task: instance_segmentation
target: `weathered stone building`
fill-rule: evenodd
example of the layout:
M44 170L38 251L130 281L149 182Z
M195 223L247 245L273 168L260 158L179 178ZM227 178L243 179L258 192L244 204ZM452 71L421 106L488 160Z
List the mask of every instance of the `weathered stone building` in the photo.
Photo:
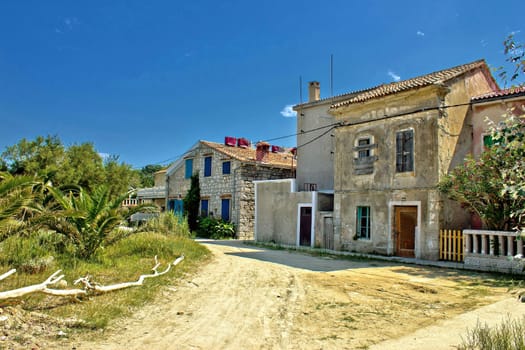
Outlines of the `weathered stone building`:
M412 257L437 260L439 251L438 240L440 228L470 228L470 217L457 203L447 200L436 189L441 177L462 161L472 148L471 97L499 90L485 62L481 60L407 80L395 82L320 100L317 83L310 85L312 100L293 108L298 112L298 156L297 183L272 182L264 181L257 182L257 222L255 231L257 240L274 240L281 243L323 247L331 249ZM272 197L277 199L278 207L267 205ZM326 179L331 173L334 178Z
M259 143L255 150L245 139L226 138L224 144L205 141L199 141L181 158L171 165L166 172L167 209L172 211L179 212L183 210L182 200L190 188L190 179L193 174L199 173L201 199L200 210L200 215L217 217L235 224L238 238L247 239L253 239L254 221L254 180L265 180L291 178L295 167L294 155L288 150L273 146L263 142Z
M447 199L438 192L437 185L441 178L462 161L471 150L472 142L472 127L468 123L471 110L470 101L471 97L498 89L486 63L482 60L407 80L384 85L363 91L349 99L332 105L330 111L342 125L335 131L334 227L339 236L342 249L366 253L375 253L438 260L438 240L440 228L470 228L470 215L461 209L458 204Z

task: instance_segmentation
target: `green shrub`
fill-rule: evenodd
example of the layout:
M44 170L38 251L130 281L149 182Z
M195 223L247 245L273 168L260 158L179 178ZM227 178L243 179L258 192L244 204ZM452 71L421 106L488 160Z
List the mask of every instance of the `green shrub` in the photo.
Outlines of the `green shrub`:
M463 340L462 344L456 348L460 350L525 350L525 316L520 319L511 320L510 318L505 319L500 325L492 328L487 325L481 325L479 322L474 329L467 332L467 336Z
M227 239L235 237L235 227L233 223L227 222L220 219L216 219L212 217L205 217L200 219L199 223L198 234L199 237L217 239Z
M158 233L148 232L134 234L107 248L106 256L112 259L122 258L128 256L151 257L157 256L160 258L170 258L178 254L176 241Z
M155 217L148 220L142 225L140 226L139 231L142 232L157 232L162 233L168 235L173 235L183 237L190 237L191 235L188 225L187 221L179 216L176 215L172 212L164 212Z
M44 271L54 263L56 251L55 247L61 243L61 237L55 233L47 231L39 231L27 237L12 236L0 243L0 264L15 268L20 271L32 274Z

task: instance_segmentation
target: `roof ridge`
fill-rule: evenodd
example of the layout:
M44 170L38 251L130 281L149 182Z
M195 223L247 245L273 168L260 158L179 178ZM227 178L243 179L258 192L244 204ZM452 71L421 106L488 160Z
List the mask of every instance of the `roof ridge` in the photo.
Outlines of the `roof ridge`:
M485 59L480 59L475 61L452 67L443 69L403 80L379 85L375 87L355 92L356 93L348 93L355 95L347 100L332 104L329 109L334 109L357 102L363 102L374 98L381 97L407 90L414 88L421 87L444 82L452 79L473 69L486 65Z

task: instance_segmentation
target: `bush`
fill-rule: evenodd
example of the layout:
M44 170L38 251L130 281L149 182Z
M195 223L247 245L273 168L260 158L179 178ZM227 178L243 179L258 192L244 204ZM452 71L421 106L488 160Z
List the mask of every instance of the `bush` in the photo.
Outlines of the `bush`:
M191 235L188 225L187 221L171 212L164 212L155 217L148 220L139 228L139 232L156 232L168 235L173 235L181 237L190 237Z
M229 239L235 237L235 227L233 223L223 221L223 220L210 217L203 217L199 222L198 235L199 237L217 239Z
M509 317L498 326L491 328L487 325L482 325L478 323L473 330L468 331L466 339L456 348L460 350L525 350L525 316L520 319L512 320Z
M27 237L12 236L5 240L0 245L0 264L12 267L22 272L32 274L44 271L53 264L55 259L54 255L56 252L54 247L61 243L61 236L55 233L47 231L39 231Z

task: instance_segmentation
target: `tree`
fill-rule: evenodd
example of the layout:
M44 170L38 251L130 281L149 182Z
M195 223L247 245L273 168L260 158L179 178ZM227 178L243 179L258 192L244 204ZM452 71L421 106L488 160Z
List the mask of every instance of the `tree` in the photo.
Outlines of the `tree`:
M71 185L81 186L84 190L91 191L100 186L107 186L110 190L110 195L115 196L127 191L131 187L138 187L140 183L139 173L129 165L119 161L118 156L110 156L104 161L92 143L75 144L69 147L65 147L57 136L49 136L45 138L40 136L32 141L23 139L15 145L6 148L0 161L0 168L6 168L12 174L33 176L37 174L44 183L50 182L56 187Z
M191 176L191 183L190 188L184 199L184 210L187 217L188 223L189 228L191 232L196 232L198 228L198 215L200 200L200 193L199 174L197 173Z
M0 173L0 241L9 236L12 231L16 231L23 223L23 212L28 209L32 203L34 197L33 194L33 188L37 183L33 178L26 176L12 176L11 174L3 172L5 173Z
M48 206L48 213L45 217L45 222L48 227L65 236L75 247L77 256L84 259L89 259L102 247L113 243L123 237L116 230L119 225L133 214L137 212L155 212L158 208L153 204L144 204L131 209L123 208L121 204L122 200L128 197L128 193L112 198L108 187L102 186L94 189L91 193L81 188L64 191L51 187L49 190L53 199Z
M55 175L53 183L55 186L70 185L77 185L89 191L105 183L105 171L102 158L95 149L93 143L83 143L81 144L75 144L67 148L65 152L65 156L60 170ZM118 192L122 193L123 191Z
M135 188L140 187L140 173L132 168L129 164L119 162L119 156L111 156L105 160L104 164L105 176L104 183L110 187L110 194L113 196L123 193Z
M479 215L489 229L500 230L511 230L522 229L525 225L525 115L517 117L510 114L503 123L497 126L493 125L491 129L493 144L482 153L479 161L469 156L465 161L463 165L456 168L440 182L439 189L452 199L460 202L469 210Z
M9 172L14 175L25 175L34 176L38 174L45 181L54 180L56 173L63 168L63 164L65 155L65 150L63 144L57 136L49 136L45 137L39 136L35 140L29 141L24 138L17 144L6 148L2 155L2 162Z
M502 80L505 86L510 82L516 82L521 85L523 82L519 83L520 74L525 74L525 44L520 42L515 39L515 33L511 33L504 41L504 53L506 56L505 60L513 66L513 70L511 73L510 78L506 70L501 67L497 70L501 71L498 74Z
M144 166L140 171L141 183L142 188L143 187L153 187L154 185L154 174L158 171L160 171L163 167L160 165L150 165L152 164Z

